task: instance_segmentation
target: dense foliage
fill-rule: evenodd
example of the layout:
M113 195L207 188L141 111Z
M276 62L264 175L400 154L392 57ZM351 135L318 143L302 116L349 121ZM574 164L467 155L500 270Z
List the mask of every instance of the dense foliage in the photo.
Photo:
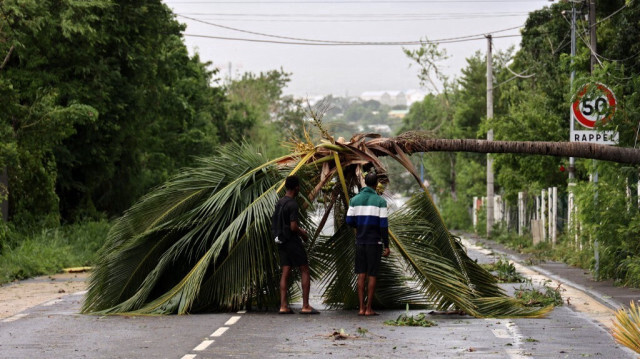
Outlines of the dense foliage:
M55 1L51 0L8 0L0 3L2 19L0 25L0 139L0 201L9 204L7 219L17 228L52 226L81 219L118 216L145 192L163 182L181 168L195 164L196 158L211 155L219 144L247 139L265 144L275 152L279 151L279 143L289 135L282 127L301 134L303 112L301 102L281 95L290 75L279 70L257 75L249 74L223 85L218 83L215 72L196 55L189 55L181 34L184 29L169 8L159 0L130 1L122 0ZM0 234L0 239L8 234L5 227Z
M597 1L597 66L590 72L589 26L585 16L577 16L577 52L572 66L570 52L570 22L571 2L561 2L530 13L522 33L521 47L516 53L494 51L494 119L486 120L486 60L479 54L471 58L459 79L445 82L442 93L429 96L420 104L414 105L405 119L403 130L416 129L431 131L432 136L450 138L486 138L487 129L493 129L495 140L546 141L566 142L569 137L569 110L575 91L587 83L598 81L613 89L618 105L615 118L597 128L604 130L617 130L620 134L620 147L637 147L640 100L637 90L640 79L640 46L637 41L640 29L640 6L637 1ZM580 226L567 235L566 239L573 253L580 253L579 263L595 269L594 248L597 241L600 260L597 276L604 278L615 278L624 284L637 286L640 282L640 248L635 244L639 235L637 185L639 168L611 163L595 163L590 160L576 160L576 192ZM471 206L470 196L485 197L485 156L458 154L425 154L426 175L433 192L437 194L444 217L453 228L470 228L468 211ZM495 156L496 194L500 194L514 208L517 204L517 192L525 192L530 204L541 189L557 186L562 197L567 197L568 170L569 160L564 158L504 154ZM421 54L436 62L440 57L432 51ZM588 183L597 169L600 184ZM573 90L570 85L571 69L576 71ZM588 9L577 4L579 13L586 14ZM412 59L422 64L430 63L413 55ZM430 76L436 80L438 75L432 72ZM567 217L565 205L563 217Z

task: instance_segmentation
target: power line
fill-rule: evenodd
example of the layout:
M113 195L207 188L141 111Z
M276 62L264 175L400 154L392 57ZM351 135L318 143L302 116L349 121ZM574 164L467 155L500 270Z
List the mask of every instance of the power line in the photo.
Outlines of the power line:
M164 1L168 4L239 4L294 4L298 5L317 4L332 4L336 5L347 4L381 4L414 3L423 3L427 4L432 3L527 3L542 2L545 0L374 0L370 1L368 0L356 1L352 0L342 1L285 1L287 0L279 1L210 1L203 0L199 1Z
M235 19L213 18L203 18L200 20L227 22L225 23L234 22L248 22L271 23L277 23L281 24L286 23L362 23L376 23L381 22L381 23L404 22L418 22L423 23L427 21L457 20L474 19L518 17L522 15L514 16L498 16L476 17L462 17L440 18L404 18L382 19L344 19L322 20L296 19Z
M239 41L265 43L316 46L391 46L414 45L419 45L427 43L442 44L464 42L470 41L483 40L484 36L480 37L454 40L416 41L400 42L322 42L318 43L314 42L294 41L286 41L242 38L226 37L208 35L192 34L186 34L185 32L184 36L189 37L206 38L213 39ZM517 37L522 35L519 34L513 35L493 36L496 38Z
M612 13L606 17L597 22L590 26L590 27L594 27L599 24L607 20L620 12L627 7L627 6L626 2L622 7Z
M382 14L373 16L345 17L335 17L331 18L327 17L306 18L302 17L274 16L258 14L254 15L246 14L247 17L225 17L224 14L213 14L209 15L201 14L184 13L181 15L202 16L216 16L214 17L198 17L199 20L206 21L239 22L258 22L281 23L346 23L369 22L396 22L417 21L421 22L428 21L456 20L473 19L501 18L514 17L522 17L526 13L500 14L485 13L471 14L454 14L443 16L422 15L422 14L415 15L409 14L396 14L399 16L391 16Z
M431 12L425 13L347 13L245 13L247 12L239 13L205 12L190 12L188 13L182 12L181 15L196 16L218 16L241 17L308 17L312 18L317 17L352 17L356 18L379 17L422 17L427 16L431 17L448 16L463 16L467 15L474 16L511 15L527 15L529 12L453 12L435 13Z
M426 42L436 43L455 42L454 40L461 40L480 36L484 36L484 34L478 34L456 37L427 41L416 40L404 41L369 42L355 41L321 40L276 35L246 30L209 22L179 14L177 16L194 21L221 28L234 31L255 35L280 39L287 40L292 40L296 42L288 43L297 45L303 44L322 43L336 45L386 45L419 45ZM227 40L234 39L240 41L244 41L261 42L259 39L247 39L223 37L217 37L211 36L211 38L217 38ZM495 31L491 33L497 33L520 28L521 26L508 28ZM262 42L279 43L287 43L283 41L262 41ZM186 35L184 36L203 37L207 37L204 35ZM512 35L506 36L511 38Z

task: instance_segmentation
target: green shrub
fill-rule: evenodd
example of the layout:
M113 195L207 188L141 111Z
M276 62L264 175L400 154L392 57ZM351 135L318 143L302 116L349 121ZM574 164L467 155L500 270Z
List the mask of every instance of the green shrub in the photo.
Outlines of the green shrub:
M104 242L110 226L108 221L88 222L49 229L42 229L38 232L22 233L11 229L5 233L8 240L2 243L2 250L0 254L0 283L42 275L55 273L66 267L85 266L93 264L97 256L97 252Z
M446 197L441 199L439 206L442 216L446 224L449 229L466 230L472 230L472 219L470 212L469 204L467 201L463 202L459 200L455 202L451 197Z
M636 256L628 257L622 261L616 269L616 278L618 278L617 282L622 285L625 286L640 288L640 257Z
M524 249L532 247L532 239L529 235L521 236L514 232L498 226L494 226L490 239L502 244L509 248L522 252Z

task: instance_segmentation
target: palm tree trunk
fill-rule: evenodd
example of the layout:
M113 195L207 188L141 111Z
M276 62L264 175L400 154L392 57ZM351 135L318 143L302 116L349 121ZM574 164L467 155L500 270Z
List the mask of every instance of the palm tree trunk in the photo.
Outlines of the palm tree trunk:
M492 141L468 139L433 139L417 132L407 132L393 138L380 138L373 140L378 145L383 147L389 151L395 153L394 144L406 153L429 152L435 151L456 152L499 153L506 153L540 155L583 158L602 160L621 163L640 164L640 149L628 148L589 143L567 142L509 141ZM378 155L386 155L382 153Z

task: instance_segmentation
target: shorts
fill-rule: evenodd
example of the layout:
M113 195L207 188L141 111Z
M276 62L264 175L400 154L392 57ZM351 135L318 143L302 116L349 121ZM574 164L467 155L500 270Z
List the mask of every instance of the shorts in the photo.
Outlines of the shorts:
M365 273L370 276L377 276L379 272L382 254L382 245L378 244L364 244L366 245L356 244L355 267L355 273L360 274Z
M308 260L307 255L302 244L302 241L298 238L294 239L291 239L282 244L278 244L278 249L280 260L280 265L281 267L285 266L298 267L305 265L308 265Z

